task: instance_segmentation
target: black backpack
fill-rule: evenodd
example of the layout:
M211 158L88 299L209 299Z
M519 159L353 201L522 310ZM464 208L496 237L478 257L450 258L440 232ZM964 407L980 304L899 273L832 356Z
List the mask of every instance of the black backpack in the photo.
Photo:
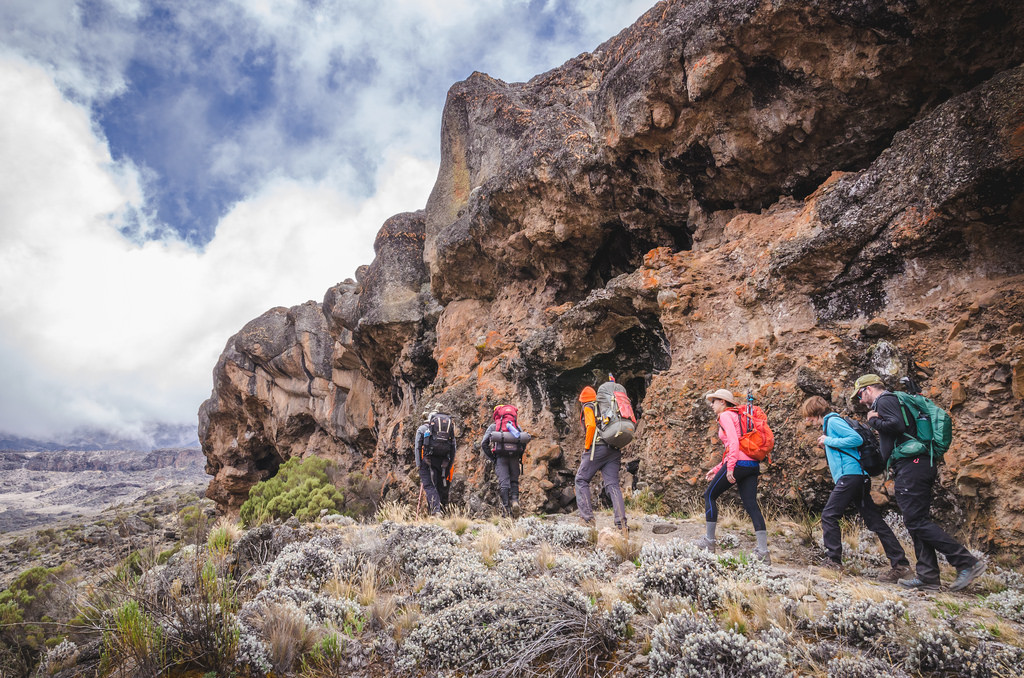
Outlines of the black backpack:
M843 416L842 418L863 440L862 444L857 448L860 455L859 462L863 470L871 476L878 476L884 471L886 466L881 454L878 436L874 429L859 420Z
M430 433L429 451L427 452L432 456L446 456L451 453L454 437L455 437L454 426L450 416L442 413L438 413L431 416L429 421Z

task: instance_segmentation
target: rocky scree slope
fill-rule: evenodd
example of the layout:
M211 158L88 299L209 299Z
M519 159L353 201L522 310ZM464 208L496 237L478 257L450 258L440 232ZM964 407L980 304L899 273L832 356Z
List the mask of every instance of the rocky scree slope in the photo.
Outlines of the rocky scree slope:
M909 373L954 416L956 436L940 475L939 504L946 516L961 516L979 544L1004 548L1024 545L1024 470L1011 460L1022 453L1024 378L1024 227L1024 6L1016 2L845 2L661 2L606 44L526 83L506 83L478 73L451 88L442 119L441 168L425 210L392 216L377 235L374 262L327 292L322 302L269 310L230 339L214 370L214 391L199 411L199 433L212 481L208 492L224 509L237 509L252 486L290 457L315 454L335 459L363 488L371 478L382 495L415 501L419 486L410 450L420 411L439 401L461 423L454 499L481 510L495 501L485 466L471 446L481 435L494 405L512 401L535 438L525 459L524 502L530 510L571 510L579 444L575 399L581 388L613 372L629 391L642 417L630 454L640 459L640 477L673 508L702 490L701 477L719 453L713 418L701 395L720 386L754 393L777 432L776 460L761 480L770 497L819 510L831 485L827 469L796 409L808 394L821 394L849 412L848 387L861 372L876 371L892 386ZM876 498L883 503L892 489L879 483Z

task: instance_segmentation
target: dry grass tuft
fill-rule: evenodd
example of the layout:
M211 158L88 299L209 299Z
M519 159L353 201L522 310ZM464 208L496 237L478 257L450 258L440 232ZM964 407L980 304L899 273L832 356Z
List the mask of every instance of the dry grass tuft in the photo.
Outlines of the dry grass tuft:
M415 522L414 509L407 504L394 501L389 501L382 504L375 515L375 519L379 522L390 521L398 523L408 523Z
M637 539L632 539L618 531L609 539L609 545L617 563L621 563L627 561L636 561L639 557L643 545Z
M461 536L471 527L473 523L472 519L464 507L451 506L448 510L445 516L439 520L440 524L456 534L456 535Z
M845 589L853 601L862 600L869 600L877 602L894 601L900 600L899 598L890 594L887 590L880 587L866 583L856 583L848 586Z
M649 596L644 602L647 610L657 624L661 622L669 615L684 612L692 614L697 614L696 602L686 599L679 597L665 597L659 594L655 593Z
M415 604L407 604L398 609L397 613L394 615L392 625L392 633L393 637L397 643L401 644L411 631L417 627L422 616L419 605Z
M310 650L318 641L321 635L315 630L308 627L301 611L291 606L276 605L269 607L262 620L263 633L270 651L270 662L275 673L282 676L291 671L297 659Z
M370 623L373 629L378 630L385 628L395 619L398 612L395 595L378 595L369 606L367 614Z
M726 529L738 529L751 521L743 508L731 502L725 502L719 501L718 527Z
M528 533L513 520L510 518L504 517L499 519L496 525L502 537L506 537L512 540L520 540L529 537Z
M535 561L539 572L543 573L553 568L555 564L555 549L547 542L542 542L535 554Z
M359 585L356 600L362 605L367 606L373 604L377 598L378 594L378 572L376 564L371 562L364 565L361 571Z
M480 552L481 558L484 563L487 567L493 567L495 564L495 555L500 549L503 536L501 532L491 529L483 532L479 535L474 543L474 547Z

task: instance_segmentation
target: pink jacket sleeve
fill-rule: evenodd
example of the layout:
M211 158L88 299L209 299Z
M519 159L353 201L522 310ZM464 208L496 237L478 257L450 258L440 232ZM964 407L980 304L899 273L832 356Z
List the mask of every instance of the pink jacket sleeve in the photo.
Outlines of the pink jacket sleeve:
M726 463L727 472L733 472L737 461L748 458L740 452L739 441L739 429L740 423L739 416L736 412L726 411L718 417L719 427L719 437L725 445L725 449L722 462L713 469L716 474L721 468Z

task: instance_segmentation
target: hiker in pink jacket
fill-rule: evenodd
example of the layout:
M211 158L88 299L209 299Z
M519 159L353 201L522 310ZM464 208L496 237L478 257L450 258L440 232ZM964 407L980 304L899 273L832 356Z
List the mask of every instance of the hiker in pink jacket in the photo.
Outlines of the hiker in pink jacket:
M738 402L734 394L726 389L720 389L704 396L717 415L719 427L718 435L725 447L722 461L707 473L706 480L711 481L705 494L706 514L706 535L698 541L698 547L714 552L716 545L715 533L718 513L717 498L735 484L744 507L753 522L757 544L753 554L759 560L770 564L770 556L767 546L767 534L766 525L756 497L758 480L760 472L760 462L751 458L740 449L741 426L740 415L736 410Z

